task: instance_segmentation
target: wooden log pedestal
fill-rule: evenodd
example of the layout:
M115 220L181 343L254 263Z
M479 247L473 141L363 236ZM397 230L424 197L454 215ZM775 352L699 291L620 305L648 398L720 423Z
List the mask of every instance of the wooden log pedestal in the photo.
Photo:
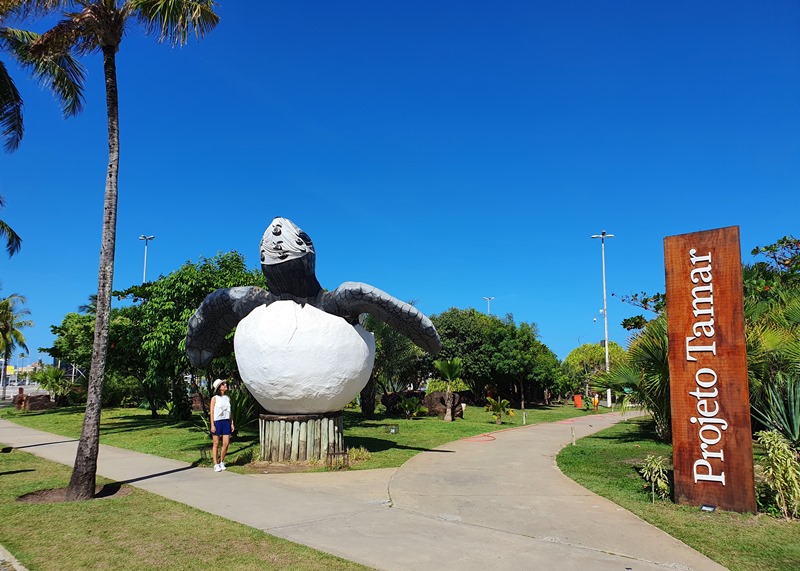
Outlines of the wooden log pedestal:
M343 432L343 419L341 411L333 413L286 415L263 414L259 416L260 454L261 461L280 462L289 462L328 461L342 456L345 451Z

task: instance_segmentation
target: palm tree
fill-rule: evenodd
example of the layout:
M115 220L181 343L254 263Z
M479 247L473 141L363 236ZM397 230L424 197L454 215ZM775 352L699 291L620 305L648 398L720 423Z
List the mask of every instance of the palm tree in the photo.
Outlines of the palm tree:
M0 3L0 51L9 54L20 66L29 70L34 79L45 85L53 93L60 104L65 117L76 115L81 111L83 102L83 68L73 57L62 52L54 51L50 57L34 60L30 53L30 44L40 37L31 32L6 27L2 25L5 19L21 6L21 0L6 0ZM4 147L7 152L12 152L18 149L24 133L23 110L23 100L5 64L0 59L0 136L5 139ZM6 239L6 249L10 257L16 254L21 246L21 237L5 222L0 219L0 238ZM4 198L0 195L0 208L5 206Z
M0 239L5 238L6 240L6 247L9 257L12 256L18 252L21 246L21 239L17 233L4 221L0 219ZM0 195L0 208L5 206L5 199ZM0 77L0 83L2 83L2 77Z
M64 49L52 49L46 57L34 58L30 51L31 44L39 39L39 35L32 32L6 27L2 23L10 17L24 14L29 9L23 0L0 0L0 52L5 52L21 67L30 71L32 77L45 86L54 94L61 107L65 117L74 116L82 110L83 102L83 67ZM6 151L12 152L18 149L24 133L23 110L23 100L5 64L0 60L0 129L5 140L4 147Z
M71 499L91 499L95 492L101 401L107 350L115 248L120 147L116 56L126 28L135 21L143 25L146 34L157 34L159 42L167 40L174 45L184 45L192 32L200 38L216 26L220 18L214 11L215 2L210 0L27 0L23 3L30 12L60 8L64 9L63 19L31 45L31 52L35 58L48 58L67 49L79 55L102 52L106 93L109 159L107 168L101 248L98 276L97 309L91 369L87 394L86 413L68 493Z
M7 366L14 350L21 347L27 353L28 349L25 343L25 338L21 330L34 325L31 321L22 318L30 314L29 310L20 306L26 304L26 299L17 293L0 300L0 346L4 359L4 364L0 373L0 384L2 384L2 399L6 399Z
M453 418L452 410L453 404L453 396L452 387L453 383L459 380L463 369L462 359L459 356L449 360L437 360L432 363L446 383L445 402L445 415L443 420L446 422L452 422Z

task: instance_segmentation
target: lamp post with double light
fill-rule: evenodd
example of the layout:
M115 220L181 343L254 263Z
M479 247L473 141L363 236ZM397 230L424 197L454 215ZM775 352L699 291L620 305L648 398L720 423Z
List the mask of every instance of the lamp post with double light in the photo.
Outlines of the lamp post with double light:
M143 234L139 236L139 239L145 241L144 256L143 282L141 283L146 283L147 259L148 244L150 240L152 240L156 237L153 235L148 236Z
M605 369L607 373L610 367L609 362L608 331L607 295L606 292L606 272L605 265L604 242L606 238L613 238L614 234L609 234L604 230L598 235L592 235L591 238L601 240L601 251L602 273L603 295L603 305L604 333L605 363Z
M487 315L491 315L491 310L490 306L491 302L494 298L493 296L491 297L485 297L484 295L483 299L487 301Z

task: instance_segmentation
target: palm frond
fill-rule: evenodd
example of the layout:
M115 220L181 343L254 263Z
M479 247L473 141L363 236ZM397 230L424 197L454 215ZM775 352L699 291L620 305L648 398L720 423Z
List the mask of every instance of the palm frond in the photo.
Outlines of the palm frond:
M18 234L6 223L0 219L0 238L6 238L6 249L9 256L12 256L20 250L22 240Z
M5 141L3 146L7 152L12 152L18 149L24 132L23 113L23 103L22 98L4 64L0 60L0 130ZM6 227L6 236L9 229Z
M34 77L54 94L60 105L65 116L74 116L82 111L84 99L83 94L83 85L85 77L83 66L74 58L70 55L68 46L63 46L60 50L56 49L55 41L48 49L42 49L38 55L32 54L32 46L36 45L41 39L40 35L29 31L5 28L0 33L8 48L22 66L31 70Z
M184 45L188 40L189 35L193 32L197 38L201 38L214 29L219 21L219 16L213 11L217 4L212 0L129 0L128 4L148 34L158 34L160 41L169 41L173 46Z

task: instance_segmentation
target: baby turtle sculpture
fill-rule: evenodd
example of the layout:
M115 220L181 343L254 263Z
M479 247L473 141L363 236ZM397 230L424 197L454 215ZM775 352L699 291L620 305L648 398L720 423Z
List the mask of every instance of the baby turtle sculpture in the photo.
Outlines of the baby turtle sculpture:
M191 365L198 367L206 367L228 333L235 327L234 348L240 375L254 397L270 412L280 414L307 414L341 411L366 385L374 362L375 344L373 336L359 325L360 314L369 314L405 335L423 350L436 354L441 349L441 341L432 322L416 308L364 283L345 282L332 292L324 291L315 276L315 250L310 237L288 219L279 217L272 221L261 241L261 266L270 291L257 287L239 287L220 289L208 295L189 321L186 347Z

